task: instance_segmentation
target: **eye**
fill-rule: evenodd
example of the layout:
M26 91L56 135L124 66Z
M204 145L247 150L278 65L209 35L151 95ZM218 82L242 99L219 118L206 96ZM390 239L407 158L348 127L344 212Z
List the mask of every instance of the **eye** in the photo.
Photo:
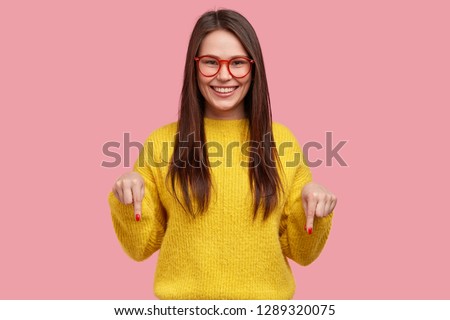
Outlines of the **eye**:
M246 59L238 58L233 60L232 59L231 66L234 67L242 67L248 65L249 63Z
M209 66L216 66L218 65L218 61L212 58L203 58L199 61L203 64Z

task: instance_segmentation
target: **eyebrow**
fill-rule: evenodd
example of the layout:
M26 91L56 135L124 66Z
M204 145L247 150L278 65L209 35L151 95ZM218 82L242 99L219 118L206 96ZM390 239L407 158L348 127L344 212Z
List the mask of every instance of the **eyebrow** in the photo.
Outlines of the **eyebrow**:
M249 56L244 54L245 55L235 55L228 58L231 59L232 59L240 57L245 57L250 59L250 57ZM209 56L214 57L220 60L223 59L218 56L211 54L204 54L202 55L198 55L201 56Z

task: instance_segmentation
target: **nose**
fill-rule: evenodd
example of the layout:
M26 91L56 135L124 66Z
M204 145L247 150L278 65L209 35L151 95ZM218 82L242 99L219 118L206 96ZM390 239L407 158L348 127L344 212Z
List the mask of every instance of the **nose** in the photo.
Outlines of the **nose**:
M227 81L231 79L232 79L232 75L229 73L228 68L227 62L223 62L220 64L220 68L219 71L217 75L217 79L223 81Z

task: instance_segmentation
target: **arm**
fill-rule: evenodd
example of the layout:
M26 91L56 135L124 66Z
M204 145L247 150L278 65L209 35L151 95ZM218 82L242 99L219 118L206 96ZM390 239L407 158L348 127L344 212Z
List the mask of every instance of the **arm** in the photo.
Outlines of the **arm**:
M149 155L149 141L148 139L134 165L133 171L139 174L143 181L143 192L142 203L136 201L137 197L135 191L133 194L134 203L125 204L120 201L112 191L109 195L109 201L114 229L121 245L125 252L133 259L137 261L142 261L149 257L160 248L165 231L166 225L165 211L158 196L157 184L152 170L155 170L149 164L148 157L154 155ZM135 210L139 205L141 217L137 222L135 216ZM123 187L125 195L127 190ZM128 192L132 192L129 187Z
M312 180L311 171L302 160L300 164L296 169L294 180L290 189L280 224L280 241L283 253L287 257L304 266L308 265L314 261L320 254L327 240L331 228L331 224L333 213L329 214L324 217L314 217L314 210L313 215L314 231L309 233L306 228L307 222L305 211L305 195L302 195L305 185L309 184ZM296 143L296 153L301 154L300 147Z

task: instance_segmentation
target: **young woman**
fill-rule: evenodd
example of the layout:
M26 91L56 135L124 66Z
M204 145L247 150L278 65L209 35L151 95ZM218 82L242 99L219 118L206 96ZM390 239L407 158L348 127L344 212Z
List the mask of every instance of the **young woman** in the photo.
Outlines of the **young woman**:
M196 23L188 47L178 122L169 124L153 132L148 138L132 171L121 176L114 185L109 200L114 227L120 243L129 256L140 262L160 249L155 278L154 289L156 296L162 299L291 299L295 290L295 283L286 257L302 265L308 265L317 258L325 244L331 227L332 214L337 198L323 187L313 182L309 168L304 163L300 146L289 129L272 121L268 88L261 49L254 29L242 15L229 9L204 13Z

